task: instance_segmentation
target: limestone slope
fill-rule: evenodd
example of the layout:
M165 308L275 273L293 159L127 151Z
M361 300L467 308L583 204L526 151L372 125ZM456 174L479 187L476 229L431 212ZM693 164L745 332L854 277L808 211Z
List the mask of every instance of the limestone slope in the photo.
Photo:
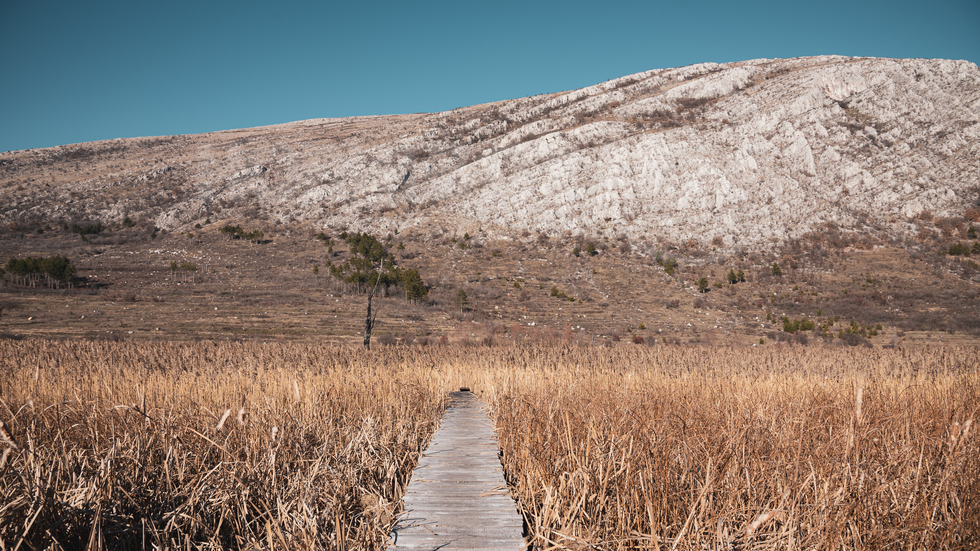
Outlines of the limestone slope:
M980 68L966 61L827 57L694 65L639 73L578 90L474 106L443 113L317 120L200 135L118 140L0 154L0 220L8 224L87 219L114 223L129 215L168 230L186 229L206 218L262 222L292 227L361 229L377 232L433 227L459 233L479 227L498 235L577 233L663 243L722 241L726 247L764 248L832 222L849 229L897 234L915 232L914 217L926 210L937 216L959 215L976 202L980 178Z

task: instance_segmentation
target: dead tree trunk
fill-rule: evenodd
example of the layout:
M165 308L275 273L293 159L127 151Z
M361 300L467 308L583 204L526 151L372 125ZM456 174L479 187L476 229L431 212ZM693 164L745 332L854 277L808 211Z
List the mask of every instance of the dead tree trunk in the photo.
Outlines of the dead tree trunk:
M371 334L374 323L371 314L371 308L373 293L368 297L367 314L365 321L365 326L363 343L364 349L370 350L370 344Z
M365 321L365 327L363 344L365 349L370 350L370 341L372 330L375 324L376 315L372 317L371 309L373 296L377 290L378 284L380 281L380 277L379 277L369 295L367 309L367 313Z

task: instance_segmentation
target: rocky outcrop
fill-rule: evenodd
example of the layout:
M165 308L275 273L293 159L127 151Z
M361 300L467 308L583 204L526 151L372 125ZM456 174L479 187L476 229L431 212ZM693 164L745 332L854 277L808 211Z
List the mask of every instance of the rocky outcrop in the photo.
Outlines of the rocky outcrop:
M384 231L435 226L462 232L478 226L500 235L533 232L625 236L650 243L721 240L728 247L759 248L812 230L827 222L888 232L910 231L910 219L926 210L937 216L960 215L975 198L980 179L980 69L966 61L825 57L699 65L634 74L579 90L476 106L435 114L312 120L269 127L187 136L113 141L0 154L0 190L11 200L0 206L0 219L151 216L161 228L181 229L208 218L259 217L280 224Z

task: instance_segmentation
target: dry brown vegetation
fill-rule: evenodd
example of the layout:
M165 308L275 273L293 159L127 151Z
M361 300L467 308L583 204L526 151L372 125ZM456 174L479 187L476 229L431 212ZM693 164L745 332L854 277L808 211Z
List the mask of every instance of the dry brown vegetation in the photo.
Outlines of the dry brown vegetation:
M539 548L606 549L974 549L980 542L980 446L971 431L980 402L977 349L861 350L810 348L730 349L723 353L704 348L671 347L654 350L636 347L607 350L580 350L565 356L541 352L515 357L507 375L498 374L489 399L496 418L505 469L530 527L530 537Z
M0 470L0 549L114 549L165 548L242 549L258 543L267 548L384 548L402 487L442 413L447 378L442 371L421 369L422 360L364 354L360 350L300 345L177 344L31 341L0 341L0 411L11 434Z
M380 347L376 350L291 343L244 344L0 341L0 413L10 434L0 468L0 540L6 548L204 548L383 549L411 469L439 419L448 390L467 385L484 396L497 425L505 471L535 549L887 549L970 549L980 543L980 449L973 424L980 402L980 374L976 348L680 347L493 346Z

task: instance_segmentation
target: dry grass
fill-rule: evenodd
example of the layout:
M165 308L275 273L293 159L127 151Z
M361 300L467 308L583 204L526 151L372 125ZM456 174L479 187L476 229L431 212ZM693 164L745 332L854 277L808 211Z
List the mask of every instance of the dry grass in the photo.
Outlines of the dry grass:
M853 350L820 348L736 349L676 348L651 350L638 347L609 350L579 350L566 354L540 352L513 359L508 373L498 373L490 395L506 469L528 522L536 548L773 549L974 549L980 542L980 448L973 424L980 402L977 349Z
M497 424L505 470L536 549L971 549L980 542L980 455L974 419L980 406L980 374L976 348L870 349L810 347L722 348L694 347L380 347L377 351L303 344L182 344L32 341L0 341L0 519L1 548L383 549L409 473L437 423L448 390L467 385L483 395Z
M0 549L160 548L244 549L254 545L264 548L376 549L385 545L403 486L440 417L448 378L444 371L419 369L424 362L408 353L366 354L359 350L302 345L175 344L82 342L0 341L0 411L11 434L0 481Z

